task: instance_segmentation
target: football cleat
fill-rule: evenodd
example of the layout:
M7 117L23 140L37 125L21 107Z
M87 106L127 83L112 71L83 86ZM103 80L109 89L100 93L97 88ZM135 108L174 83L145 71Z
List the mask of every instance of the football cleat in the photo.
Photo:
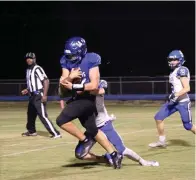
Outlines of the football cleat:
M117 152L114 152L111 154L110 155L112 159L114 169L120 169L122 165L121 163L122 163L123 156L121 155Z
M145 166L153 166L156 167L154 166L159 166L159 162L155 161L148 161L146 160L141 163L139 163L140 165Z
M53 135L49 137L52 139L62 138L62 137L59 133L59 135Z
M157 141L159 142L154 142L149 144L149 147L153 148L158 147L166 147L167 146L165 142L163 142Z
M35 136L39 135L35 132L36 133L31 133L27 131L27 132L22 133L22 135L23 137L28 136Z
M75 156L78 158L82 158L88 154L90 150L96 142L97 141L92 140L94 139L88 138L90 139L86 139L85 141L79 141L78 144L75 149Z

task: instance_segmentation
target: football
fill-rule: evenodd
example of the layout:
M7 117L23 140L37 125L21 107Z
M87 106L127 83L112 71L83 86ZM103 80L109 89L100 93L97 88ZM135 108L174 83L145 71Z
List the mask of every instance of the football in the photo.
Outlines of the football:
M72 82L72 84L80 84L81 82L81 78L75 78Z
M72 84L80 84L81 82L81 77L79 78L75 78L72 82ZM74 70L77 70L81 68L79 68L74 68Z

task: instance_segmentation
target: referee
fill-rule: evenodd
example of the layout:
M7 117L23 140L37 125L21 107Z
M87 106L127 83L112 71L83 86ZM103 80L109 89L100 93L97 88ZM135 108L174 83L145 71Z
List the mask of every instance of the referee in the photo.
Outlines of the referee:
M60 132L56 130L56 129L52 123L48 118L48 116L46 110L47 94L49 86L49 81L44 71L40 66L36 64L36 58L35 53L30 52L26 54L25 58L28 65L28 67L26 73L27 89L22 90L22 95L30 94L29 95L29 99L27 115L27 125L26 123L27 132L22 133L22 136L37 136L35 125L35 123L37 115L38 115L43 124L50 134L52 135L51 138L59 138L61 137Z

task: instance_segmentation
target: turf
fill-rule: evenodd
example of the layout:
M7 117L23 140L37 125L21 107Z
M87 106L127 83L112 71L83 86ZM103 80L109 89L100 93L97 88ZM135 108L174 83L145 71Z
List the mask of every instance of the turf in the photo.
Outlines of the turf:
M0 159L1 180L66 180L64 179L73 180L128 180L195 180L195 136L183 128L178 112L165 121L168 147L160 149L152 149L148 147L148 144L158 139L153 118L155 113L160 107L146 107L139 106L135 107L127 105L107 105L109 113L114 113L118 119L114 121L114 125L123 139L126 146L134 150L145 159L159 161L161 167L143 167L128 159L123 158L123 167L119 170L115 170L103 164L99 164L92 162L83 162L74 158L74 149L77 142L76 139L61 130L63 138L59 139L50 139L48 134L38 118L36 122L39 136L35 137L21 137L21 133L25 131L26 117L26 103L14 103L9 105L1 104L0 113L0 142L1 146ZM48 103L48 113L50 118L56 126L55 120L60 111L59 106L54 103ZM92 149L93 153L102 154L106 152L97 144ZM192 111L193 120L195 118L195 109L193 106ZM82 130L82 128L76 120L75 122Z

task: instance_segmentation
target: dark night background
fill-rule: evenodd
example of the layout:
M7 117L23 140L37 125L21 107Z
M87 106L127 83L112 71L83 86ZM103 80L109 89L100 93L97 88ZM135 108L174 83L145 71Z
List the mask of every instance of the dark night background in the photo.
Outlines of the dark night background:
M36 53L38 64L44 68L49 78L59 78L61 73L59 59L63 52L65 40L72 36L81 36L87 41L88 51L92 51L100 54L102 58L102 65L100 66L101 76L154 76L167 75L169 71L166 59L169 52L174 49L181 49L185 55L187 61L185 65L190 69L191 75L195 75L195 2L141 2L137 2L0 2L0 37L1 65L0 78L5 79L9 78L16 79L25 78L26 63L23 57L27 51L32 51Z

